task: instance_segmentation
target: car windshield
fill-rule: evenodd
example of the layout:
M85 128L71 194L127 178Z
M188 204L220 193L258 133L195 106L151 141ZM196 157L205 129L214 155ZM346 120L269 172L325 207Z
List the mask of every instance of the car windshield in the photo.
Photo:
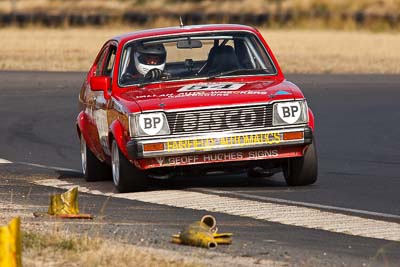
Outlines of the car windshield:
M253 33L237 32L222 32L218 33L206 33L181 36L163 37L134 41L127 43L122 51L119 72L119 84L123 86L156 82L162 80L179 80L199 78L203 78L212 79L223 76L270 75L276 74L276 70L269 56L258 38Z

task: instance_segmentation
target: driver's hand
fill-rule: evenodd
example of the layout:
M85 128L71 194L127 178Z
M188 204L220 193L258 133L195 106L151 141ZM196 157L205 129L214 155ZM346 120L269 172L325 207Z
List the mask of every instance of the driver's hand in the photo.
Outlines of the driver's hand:
M146 79L155 80L160 79L162 74L162 73L159 69L155 68L154 68L149 71L148 72L145 76Z
M136 77L133 75L129 73L124 73L121 78L122 82L125 82L123 83L134 80Z

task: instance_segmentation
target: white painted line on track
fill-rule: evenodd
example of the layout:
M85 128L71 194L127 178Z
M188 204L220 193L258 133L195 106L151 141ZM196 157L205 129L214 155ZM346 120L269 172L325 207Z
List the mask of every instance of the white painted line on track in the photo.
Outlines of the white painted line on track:
M228 194L233 196L244 197L248 198L252 200L257 200L268 201L283 204L296 205L320 209L333 210L341 212L349 212L358 214L371 216L375 216L392 219L400 219L399 215L390 214L386 213L375 212L363 210L347 208L318 204L305 202L282 199L276 198L266 197L248 194L244 193L240 193L232 191L227 192L227 191L214 190L199 188L192 188L192 189L206 193L219 194Z
M5 159L0 158L0 164L11 164L12 162Z
M39 164L30 163L24 162L15 162L16 164L20 164L28 166L41 168L46 169L54 170L59 171L79 172L82 172L79 170L73 169L60 167L54 166L50 166Z
M39 164L23 162L14 162L4 159L0 158L0 164L10 164L14 163L15 164L19 164L34 167L53 170L60 171L81 172L80 170L65 168L61 167L51 166Z
M364 218L352 215L348 215L327 211L322 211L315 207L296 206L292 204L276 203L261 201L249 200L190 191L176 190L168 190L132 193L117 194L111 193L104 193L97 190L93 191L85 187L79 187L80 191L98 195L104 195L113 197L169 206L174 207L222 213L289 225L322 230L362 237L382 239L393 241L400 241L400 224L395 222L390 222L381 220ZM35 181L36 184L49 186L67 189L71 187L71 183L65 183L65 181L57 179L48 179Z

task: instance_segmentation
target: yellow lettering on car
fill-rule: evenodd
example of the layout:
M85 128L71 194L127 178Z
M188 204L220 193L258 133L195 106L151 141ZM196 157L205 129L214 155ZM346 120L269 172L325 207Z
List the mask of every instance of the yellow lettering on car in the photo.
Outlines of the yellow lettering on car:
M182 149L187 148L187 140L180 140L179 143L179 149Z
M192 148L193 146L193 141L191 140L187 140L187 146L188 148Z
M190 148L196 149L194 150L198 149L199 145L199 143L198 139L192 139L192 147Z
M243 141L244 145L248 144L252 144L254 142L253 139L254 141L253 135L245 135L243 139L244 143Z
M274 140L276 144L279 144L281 141L281 134L277 132L275 132L274 135L275 140Z
M216 143L214 138L208 138L207 142L207 146L210 147L211 147L215 146L215 142Z
M176 141L174 141L173 144L173 149L175 150L179 149L179 143Z
M167 144L167 151L169 151L173 150L173 144L172 143L174 142L168 141Z
M220 141L220 145L225 146L229 145L228 144L228 137L223 137L219 139Z
M274 142L273 137L273 133L266 133L265 135L264 133L265 143L269 144L273 144Z
M241 135L226 137L216 138L194 139L174 141L167 141L166 143L167 151L182 150L192 149L197 150L203 150L207 148L218 146L225 147L230 147L239 145L243 146L255 144L266 144L270 145L275 144L280 144L282 139L281 133L277 132L271 132L269 133L253 134L245 135Z

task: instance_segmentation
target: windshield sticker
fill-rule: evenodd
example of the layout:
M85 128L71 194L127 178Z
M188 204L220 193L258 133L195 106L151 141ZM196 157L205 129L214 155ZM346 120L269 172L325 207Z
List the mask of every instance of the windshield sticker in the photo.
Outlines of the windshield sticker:
M188 85L184 86L178 90L178 92L182 92L199 91L231 91L240 89L245 84L241 83L217 83L213 84L196 84Z

